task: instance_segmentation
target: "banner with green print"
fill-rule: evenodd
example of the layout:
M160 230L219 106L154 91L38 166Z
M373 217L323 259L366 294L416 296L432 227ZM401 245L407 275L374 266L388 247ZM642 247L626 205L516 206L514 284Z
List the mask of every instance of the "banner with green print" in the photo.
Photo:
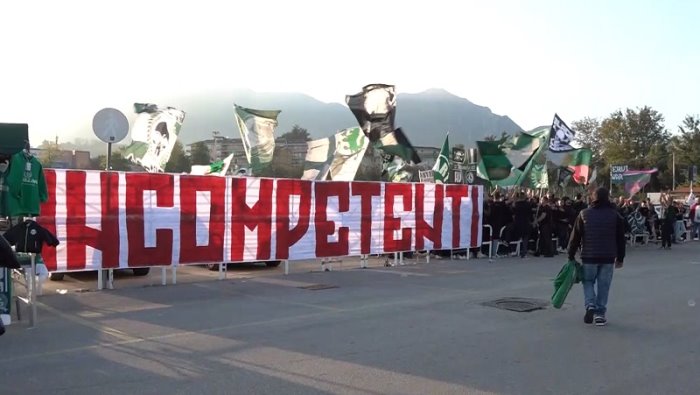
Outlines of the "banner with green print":
M241 136L242 142L246 156L252 170L252 175L259 175L271 164L274 152L275 144L274 132L278 124L277 118L281 110L259 110L242 107L234 104L235 110L235 117Z
M178 138L179 132L185 117L185 112L171 107L160 107L154 104L142 103L134 103L134 109L137 117L132 126L130 131L132 143L124 149L124 157L134 163L142 167L148 172L163 172Z
M311 180L322 180L329 179L337 181L350 181L354 179L368 145L369 140L359 126L342 130L329 137L307 142L308 147L302 179Z

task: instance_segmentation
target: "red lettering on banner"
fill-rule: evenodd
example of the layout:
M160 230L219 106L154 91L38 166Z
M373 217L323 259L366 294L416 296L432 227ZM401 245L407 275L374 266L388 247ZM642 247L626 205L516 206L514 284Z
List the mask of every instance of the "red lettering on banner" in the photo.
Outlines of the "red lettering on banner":
M156 229L156 247L145 247L144 210L143 192L149 190L156 191L157 197L157 207L174 207L174 179L172 175L147 173L126 173L126 220L128 236L128 260L129 266L147 266L168 265L172 264L173 233L172 229Z
M233 178L232 195L232 220L231 229L232 235L231 260L235 262L244 260L245 233L245 227L252 231L257 228L257 248L256 259L263 260L269 259L271 254L271 229L273 180L269 179L259 179L259 194L258 201L250 208L246 202L247 190L247 178Z
M425 220L424 215L425 196L424 195L424 184L416 184L415 199L416 234L415 249L419 251L424 249L425 245L425 239L431 240L433 244L433 250L439 250L442 246L442 230L444 202L444 186L441 184L435 184L435 194L433 216L433 224L432 228Z
M48 193L48 200L42 203L40 208L41 214L37 219L37 221L40 225L53 234L58 236L56 228L56 170L44 169L44 176ZM57 270L57 263L56 248L43 248L41 254L47 270L52 271Z
M462 198L466 198L468 195L467 185L461 184L450 184L446 186L446 194L452 201L452 248L458 248L461 235L460 229L461 215L461 202Z
M225 201L226 179L221 177L180 176L180 203L181 207L180 216L180 263L215 262L221 262L223 258L223 242L225 227ZM197 246L196 226L197 222L197 192L209 192L211 199L209 206L208 245L202 246Z
M86 246L88 246L101 251L103 268L117 268L119 264L120 239L119 234L119 212L118 189L119 177L118 173L103 172L99 174L100 182L99 189L92 192L100 194L101 206L100 213L100 230L87 226L86 205L90 204L86 182L88 173L80 171L66 171L66 190L70 192L66 194L66 241L67 266L68 270L84 269L87 262Z
M276 247L276 257L281 260L289 258L289 249L302 238L309 228L311 204L311 187L313 183L309 181L284 179L278 179L276 186ZM298 213L298 221L294 228L290 230L290 211L289 206L290 200L290 196L299 196Z
M315 183L315 213L316 257L347 256L349 253L349 228L346 226L341 226L338 230L338 241L334 242L329 242L328 237L336 233L335 226L335 221L327 221L327 205L329 196L338 196L339 207L338 212L345 212L349 211L349 184L346 182L326 182L322 183Z
M411 247L412 228L401 228L401 222L400 217L395 217L394 208L395 196L401 196L403 201L404 211L412 211L412 185L401 183L386 183L384 193L385 197L384 230L384 251L388 252L409 251ZM401 230L401 239L395 239L393 233L398 230Z
M361 182L352 182L352 192L353 196L361 196L361 254L370 254L371 250L372 213L372 196L381 196L381 184L377 183Z

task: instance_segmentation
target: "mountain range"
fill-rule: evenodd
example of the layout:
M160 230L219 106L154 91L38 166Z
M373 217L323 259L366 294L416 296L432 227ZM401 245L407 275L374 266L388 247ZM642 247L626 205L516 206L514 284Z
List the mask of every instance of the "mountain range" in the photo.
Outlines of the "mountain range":
M218 131L221 136L236 138L240 137L233 115L234 103L248 108L281 110L278 120L277 137L293 129L294 124L306 129L313 139L329 136L338 130L359 125L357 121L345 104L324 102L302 93L260 93L245 88L223 92L209 92L159 100L156 104L178 108L186 112L179 139L185 144L212 138L212 131ZM396 127L401 127L414 146L441 147L445 134L449 131L451 144L462 144L469 146L489 135L500 136L502 132L515 133L523 129L507 116L494 114L488 107L480 106L441 89L432 89L419 93L401 93L397 94ZM61 144L64 149L76 149L89 150L95 155L104 154L105 144L98 141L88 129L82 135L91 137L77 139L73 142ZM125 114L133 121L136 115L126 110ZM128 137L120 145L128 144Z
M186 144L212 137L212 131L219 131L222 136L238 138L239 134L233 115L233 103L246 107L260 109L282 110L278 118L277 136L281 135L291 130L295 124L307 130L313 139L326 137L338 130L358 125L357 121L345 104L323 102L302 93L260 93L249 90L236 90L228 93L181 97L166 104L186 111L186 117L180 133L181 140ZM413 145L440 147L446 133L450 131L450 143L470 145L488 135L499 135L503 132L514 133L523 129L507 116L494 114L489 108L478 105L441 89L431 89L417 94L401 93L397 94L396 127L402 127Z

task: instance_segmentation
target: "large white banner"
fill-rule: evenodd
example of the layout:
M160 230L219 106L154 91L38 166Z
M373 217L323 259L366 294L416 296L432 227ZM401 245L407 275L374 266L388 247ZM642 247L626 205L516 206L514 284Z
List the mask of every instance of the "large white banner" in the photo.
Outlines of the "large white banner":
M55 249L44 248L44 259L50 271L72 271L169 265L276 260L290 260L422 250L458 249L479 246L481 242L483 190L481 186L366 182L309 181L304 180L65 170L45 170L50 199L42 205L41 225L58 236L61 245Z

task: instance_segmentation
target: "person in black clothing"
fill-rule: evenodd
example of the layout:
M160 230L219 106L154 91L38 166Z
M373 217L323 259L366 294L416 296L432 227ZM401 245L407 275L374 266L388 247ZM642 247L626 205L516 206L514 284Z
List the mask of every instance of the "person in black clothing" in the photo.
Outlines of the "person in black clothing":
M625 220L609 200L608 190L600 187L595 193L594 201L591 207L582 211L577 218L574 225L568 247L568 260L575 260L575 256L581 246L581 258L583 266L583 282L585 309L584 322L588 324L595 322L596 326L604 326L607 322L606 316L608 297L613 275L614 268L622 268L625 255Z
M574 213L574 221L579 214L583 209L587 208L587 204L583 201L582 194L581 195L580 193L576 195L576 199L573 203L572 206ZM573 225L573 220L571 224Z
M555 234L558 239L557 249L565 250L568 244L568 240L570 224L571 223L569 218L571 213L567 211L567 203L569 200L566 196L560 200L557 200L557 205L553 210L553 214ZM573 211L569 205L569 209L572 213Z
M517 200L514 202L512 210L513 216L513 229L512 240L521 240L520 251L520 257L525 258L527 254L529 241L531 230L532 212L532 208L530 203L523 192L519 192L517 195Z
M536 220L536 224L539 228L539 236L536 256L542 255L545 257L554 257L552 238L553 226L553 216L549 198L544 197L541 202Z
M644 218L645 222L645 228L649 235L652 235L653 233L651 225L650 210L647 201L642 201L640 205L639 210L640 215Z
M662 244L661 249L671 249L672 240L674 232L674 227L676 222L677 210L670 198L666 197L661 203L665 206L661 228Z
M490 224L493 229L493 245L496 255L498 255L498 248L500 244L501 234L501 230L511 222L511 216L510 209L503 199L501 193L497 191L494 195L494 200L490 208Z

